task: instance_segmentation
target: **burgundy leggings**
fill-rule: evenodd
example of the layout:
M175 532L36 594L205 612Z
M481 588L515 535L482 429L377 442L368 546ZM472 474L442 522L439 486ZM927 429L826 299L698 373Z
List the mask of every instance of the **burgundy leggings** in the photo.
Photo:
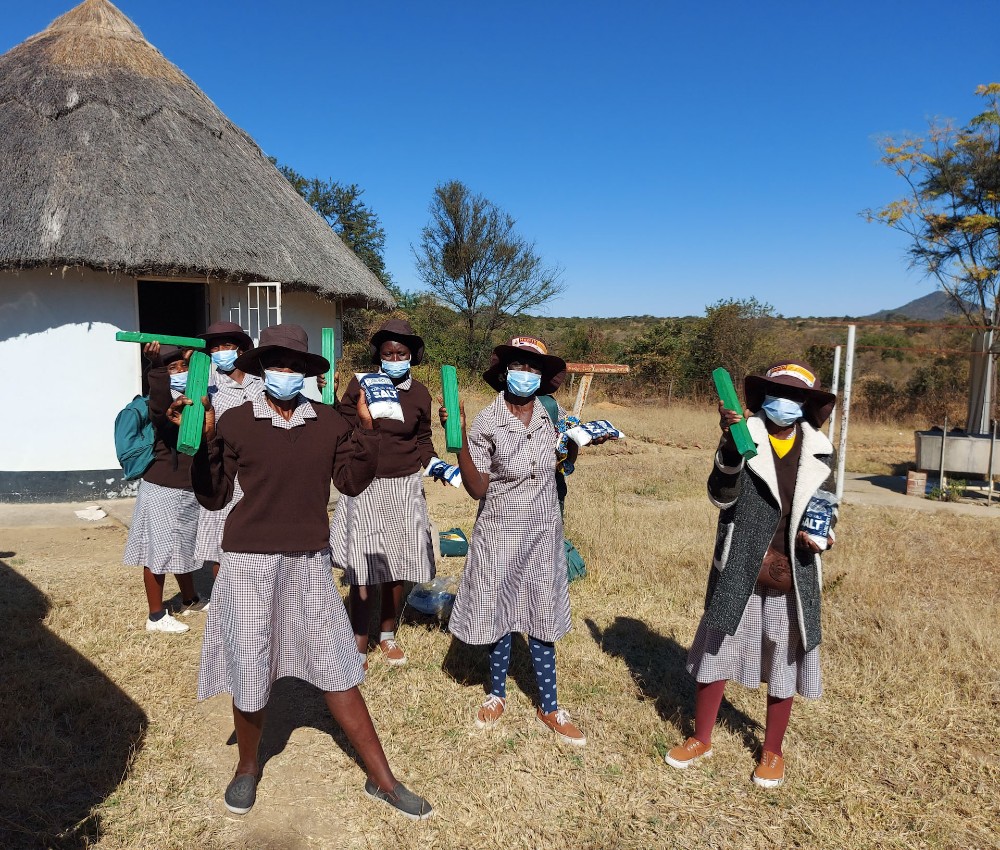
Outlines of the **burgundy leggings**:
M716 722L725 686L726 679L710 683L697 683L695 711L695 730L694 737L706 744L710 744L712 732ZM767 714L763 750L782 755L782 743L789 721L794 698L777 699L769 695L767 699Z

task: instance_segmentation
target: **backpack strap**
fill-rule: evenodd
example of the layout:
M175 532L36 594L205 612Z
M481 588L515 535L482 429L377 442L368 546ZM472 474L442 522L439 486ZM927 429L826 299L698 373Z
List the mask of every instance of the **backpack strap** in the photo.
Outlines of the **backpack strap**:
M552 395L541 395L536 397L541 402L549 417L554 427L558 428L558 422L559 418L558 411L558 404Z

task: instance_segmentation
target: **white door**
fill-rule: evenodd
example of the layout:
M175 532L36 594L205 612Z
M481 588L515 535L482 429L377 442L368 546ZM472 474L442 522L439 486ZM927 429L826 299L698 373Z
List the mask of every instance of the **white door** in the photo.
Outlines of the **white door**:
M252 283L246 286L229 284L221 286L220 301L220 317L240 325L253 341L255 346L259 344L260 333L263 329L281 323L281 284L276 282Z

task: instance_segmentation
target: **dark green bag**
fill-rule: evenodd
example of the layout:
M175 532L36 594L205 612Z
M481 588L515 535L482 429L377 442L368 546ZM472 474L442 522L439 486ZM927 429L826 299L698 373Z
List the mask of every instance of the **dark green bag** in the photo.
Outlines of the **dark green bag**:
M441 555L445 557L459 557L466 556L468 552L468 541L461 529L456 527L440 533L439 535Z
M585 561L571 541L564 539L565 551L567 564L568 580L571 582L577 579L584 578L587 574Z

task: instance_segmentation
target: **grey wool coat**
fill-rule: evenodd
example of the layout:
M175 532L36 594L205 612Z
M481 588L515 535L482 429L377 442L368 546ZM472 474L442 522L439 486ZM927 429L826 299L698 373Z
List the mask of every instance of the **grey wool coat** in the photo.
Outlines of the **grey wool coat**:
M741 459L737 465L726 465L721 451L717 452L708 483L709 498L720 511L712 569L709 577L705 607L705 622L730 636L735 633L754 588L764 556L780 521L780 496L772 452L762 412L746 421L759 453L747 461ZM801 424L801 453L788 527L789 545L798 623L805 652L815 647L821 642L821 602L822 564L820 555L796 549L794 540L810 498L820 489L832 489L833 446L822 432L803 420Z

